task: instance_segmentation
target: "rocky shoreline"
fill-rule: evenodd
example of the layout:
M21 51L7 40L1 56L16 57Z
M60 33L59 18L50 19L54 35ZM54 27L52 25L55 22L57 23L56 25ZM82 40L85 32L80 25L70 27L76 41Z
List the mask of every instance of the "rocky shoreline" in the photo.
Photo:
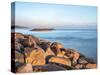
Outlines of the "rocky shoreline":
M61 43L56 42L52 42L44 40L41 39L31 35L25 35L21 33L11 33L11 58L12 58L11 62L13 63L12 68L12 72L21 73L39 72L52 71L68 70L85 69L92 69L97 67L97 64L91 59L86 57L80 53L73 49L65 48L64 47Z

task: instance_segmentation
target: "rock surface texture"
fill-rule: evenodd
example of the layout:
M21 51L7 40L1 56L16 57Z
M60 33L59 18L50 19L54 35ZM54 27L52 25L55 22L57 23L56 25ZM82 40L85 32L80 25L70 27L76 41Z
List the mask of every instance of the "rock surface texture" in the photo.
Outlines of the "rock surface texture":
M86 57L80 53L73 49L67 48L65 48L62 44L57 42L53 42L47 41L42 39L42 40L34 36L21 34L22 33L10 33L12 34L11 39L11 41L12 45L11 43L12 48L11 46L12 52L12 62L16 63L15 64L16 73L22 73L37 72L54 71L64 70L68 70L83 69L92 69L97 67L97 64L91 59Z

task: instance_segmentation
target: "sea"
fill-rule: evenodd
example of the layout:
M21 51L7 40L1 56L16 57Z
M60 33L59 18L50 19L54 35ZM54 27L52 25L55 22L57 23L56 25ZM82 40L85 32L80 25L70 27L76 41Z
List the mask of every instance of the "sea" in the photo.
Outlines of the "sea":
M38 38L47 40L53 42L58 42L62 44L65 48L69 48L77 50L79 52L87 57L92 58L96 63L97 61L97 30L95 29L58 29L50 31L30 31L30 29L28 28L17 28L16 27L15 32L19 32L27 35L32 35L38 37ZM13 28L12 31L13 33Z

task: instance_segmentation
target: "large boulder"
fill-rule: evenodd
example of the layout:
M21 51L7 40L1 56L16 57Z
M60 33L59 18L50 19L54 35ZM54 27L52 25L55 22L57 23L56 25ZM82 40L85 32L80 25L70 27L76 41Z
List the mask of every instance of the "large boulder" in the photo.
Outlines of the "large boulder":
M15 62L17 62L24 63L25 61L25 59L23 58L25 58L23 54L17 51L15 51Z
M75 64L75 69L85 69L85 64L77 64L76 66Z
M20 33L14 33L15 37L15 39L24 39L24 35Z
M33 71L32 65L29 63L28 64L18 67L17 72L18 73L32 73Z
M15 42L15 43L15 50L20 50L22 48L24 47L20 44L21 43Z
M51 47L52 51L56 54L54 55L61 56L62 54L60 49L64 47L63 46L61 43L55 42L51 44Z
M71 62L70 59L66 58L58 57L51 57L49 60L50 63L56 63L68 66L71 66Z
M38 72L51 71L57 71L62 70L66 70L66 68L59 66L55 64L45 64L47 65L37 66L33 66L33 70L34 72Z
M97 68L97 64L94 64L88 63L86 66L87 69L92 69Z
M51 42L49 42L45 40L40 40L40 42L38 44L39 48L40 46L45 52L49 46L50 47Z
M79 59L80 53L75 51L74 53L73 51L73 59L72 63L75 64L77 64L77 60Z
M66 51L65 55L72 60L72 64L74 65L78 63L77 62L80 56L80 53L73 49L68 49L70 48L66 49Z
M34 49L34 47L25 47L24 50L25 57L27 58Z
M30 36L26 38L20 43L25 47L27 47L34 46L35 48L36 43L34 39L33 40L32 36Z
M52 51L50 47L49 46L46 50L45 55L48 56L52 55L55 56L54 52Z
M45 52L40 48L36 48L38 49L34 49L30 54L29 57L26 58L26 62L30 63L34 66L35 65L44 65L46 63L45 58Z

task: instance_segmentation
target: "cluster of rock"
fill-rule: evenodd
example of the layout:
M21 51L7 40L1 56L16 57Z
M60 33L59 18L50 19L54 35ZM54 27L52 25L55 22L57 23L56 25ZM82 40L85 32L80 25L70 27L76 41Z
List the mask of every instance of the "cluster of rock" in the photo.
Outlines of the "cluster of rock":
M64 48L62 44L57 42L50 43L52 42L44 40L38 38L34 36L21 34L22 33L12 33L11 36L11 41L12 57L12 63L14 63L15 68L14 72L19 73L36 72L53 71L65 70L82 69L92 69L97 67L96 63L92 60L88 58L86 58L86 57L75 50L74 49Z

